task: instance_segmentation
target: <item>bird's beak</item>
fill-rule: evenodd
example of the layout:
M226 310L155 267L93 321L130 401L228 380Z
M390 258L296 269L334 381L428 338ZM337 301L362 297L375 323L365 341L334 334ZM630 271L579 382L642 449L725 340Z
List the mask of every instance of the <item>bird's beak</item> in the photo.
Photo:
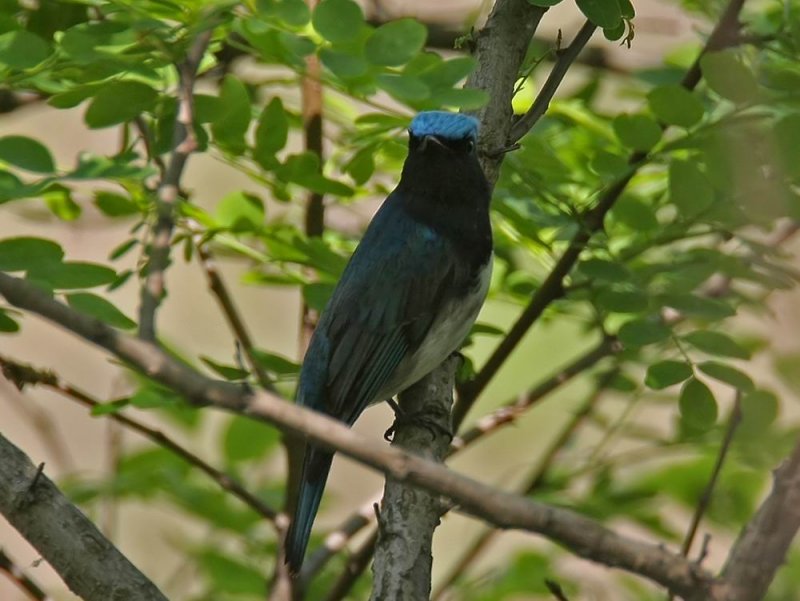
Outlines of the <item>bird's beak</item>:
M427 135L423 137L420 146L420 150L425 150L429 143L432 143L444 148L446 147L436 136L432 135Z

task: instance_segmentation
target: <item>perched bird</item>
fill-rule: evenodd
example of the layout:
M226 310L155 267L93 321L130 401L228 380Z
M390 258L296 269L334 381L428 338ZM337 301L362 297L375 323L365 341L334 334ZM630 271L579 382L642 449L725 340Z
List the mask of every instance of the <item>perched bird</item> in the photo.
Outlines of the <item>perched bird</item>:
M409 151L399 183L374 216L318 322L302 366L297 397L298 404L334 417L350 426L369 405L389 399L423 378L459 348L475 320L487 293L491 270L492 236L489 218L490 187L475 154L479 122L470 116L440 111L418 113L409 126ZM286 538L286 560L292 573L299 572L334 455L311 444L306 449L294 518Z

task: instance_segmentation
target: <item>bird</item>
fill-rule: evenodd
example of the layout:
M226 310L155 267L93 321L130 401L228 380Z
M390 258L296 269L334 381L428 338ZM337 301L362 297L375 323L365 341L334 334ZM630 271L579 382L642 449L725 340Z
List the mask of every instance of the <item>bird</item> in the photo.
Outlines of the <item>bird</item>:
M461 346L469 332L487 295L492 267L492 233L489 214L491 189L477 157L479 122L473 116L445 111L424 111L410 120L408 150L399 182L375 214L321 314L307 350L300 373L296 402L301 406L326 414L351 426L368 406L389 399L425 377ZM306 444L294 515L285 538L285 560L292 574L300 571L334 454L310 443Z

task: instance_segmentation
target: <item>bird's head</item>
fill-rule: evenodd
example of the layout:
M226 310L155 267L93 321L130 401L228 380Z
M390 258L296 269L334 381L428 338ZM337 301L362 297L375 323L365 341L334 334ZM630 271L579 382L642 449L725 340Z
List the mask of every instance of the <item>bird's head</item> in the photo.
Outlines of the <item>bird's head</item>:
M424 111L415 116L409 127L409 148L411 152L422 153L445 151L460 154L473 154L477 141L479 121L468 115L443 111Z

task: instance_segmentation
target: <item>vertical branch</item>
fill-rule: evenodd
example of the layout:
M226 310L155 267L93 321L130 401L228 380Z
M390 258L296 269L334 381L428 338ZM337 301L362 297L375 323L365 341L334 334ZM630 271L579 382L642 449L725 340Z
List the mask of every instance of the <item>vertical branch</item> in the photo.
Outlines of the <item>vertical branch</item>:
M139 315L139 336L145 340L152 341L156 340L156 312L164 294L165 286L165 272L169 261L170 245L174 223L175 208L180 192L180 182L188 157L198 147L194 130L193 107L193 92L198 69L212 34L213 28L200 33L191 46L184 61L177 67L179 77L178 100L178 108L173 135L173 148L171 157L157 190L157 217L151 237L148 260L144 269L145 279L141 292L141 301Z
M441 508L437 495L387 477L378 523L379 527L373 567L374 581L370 600L415 601L429 598L431 585L432 549L433 532L440 522ZM459 358L452 356L434 371L400 395L402 413L396 418L393 445L441 463L449 448L451 428L451 411L455 369Z

